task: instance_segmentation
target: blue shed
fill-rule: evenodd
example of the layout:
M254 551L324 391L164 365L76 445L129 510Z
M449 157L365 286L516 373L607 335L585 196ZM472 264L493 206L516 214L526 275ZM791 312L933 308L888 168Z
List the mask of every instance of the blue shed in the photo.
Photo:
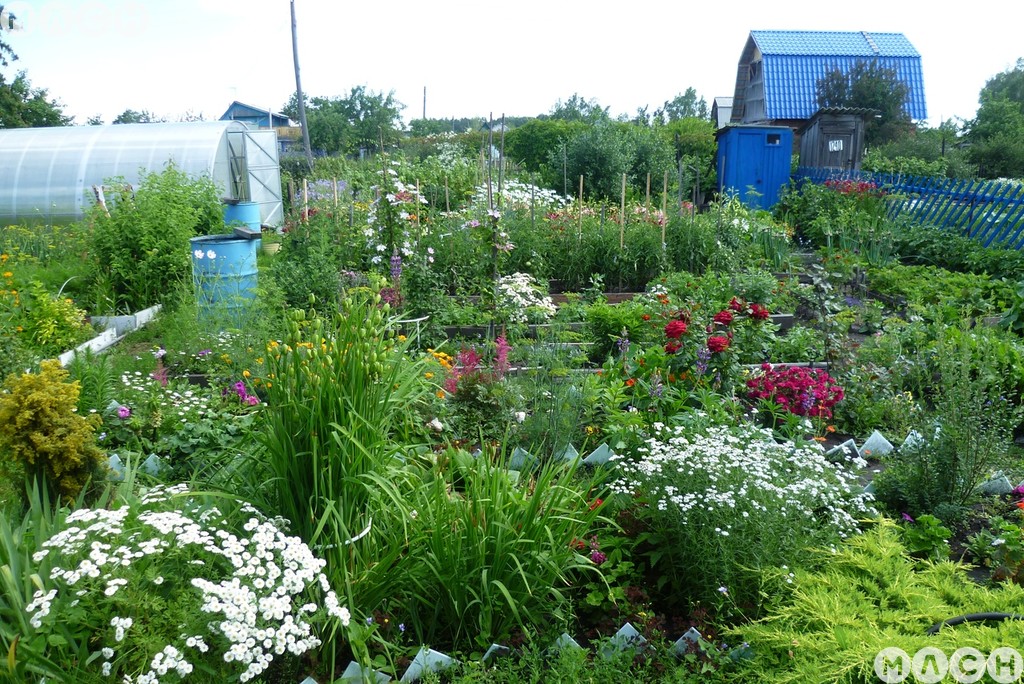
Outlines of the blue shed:
M718 145L716 161L719 193L736 194L749 208L770 209L778 202L782 189L789 183L793 145L793 131L787 126L729 125L719 130L716 135Z

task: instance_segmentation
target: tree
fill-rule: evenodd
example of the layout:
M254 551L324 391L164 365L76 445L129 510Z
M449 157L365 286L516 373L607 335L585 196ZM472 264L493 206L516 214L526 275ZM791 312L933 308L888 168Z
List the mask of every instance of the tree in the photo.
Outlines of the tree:
M979 93L979 108L975 119L970 123L967 138L971 144L969 151L971 161L978 165L979 175L990 178L1004 177L1015 178L1024 178L1024 59L1019 59L1014 68L998 74L989 80Z
M311 145L315 148L330 154L356 155L361 151L374 152L380 150L382 142L386 148L398 143L403 125L400 112L406 107L395 99L393 90L386 95L367 90L363 85L352 88L348 96L330 98L312 97L306 107ZM297 97L294 93L282 111L288 116L295 117L298 107Z
M609 121L610 117L607 107L603 108L593 99L587 100L574 93L566 102L558 101L551 110L550 118L572 122L575 121L594 124L600 121Z
M584 176L584 194L589 199L613 199L618 197L621 191L621 176L630 171L631 155L627 140L621 129L622 124L608 121L587 127L564 142L564 149L558 148L549 150L549 165L553 168L563 170L561 192L574 195L573 189L578 187L579 176Z
M668 123L687 118L709 119L709 109L707 103L703 97L699 97L694 87L688 87L684 93L678 95L670 101L666 101L653 115L655 121L659 123Z
M839 67L830 70L816 85L818 107L838 107L861 108L875 110L876 115L868 119L865 129L865 143L869 145L890 142L909 134L914 128L905 107L910 89L899 77L896 68L883 66L876 61L858 60L848 72Z
M49 99L47 90L32 87L24 71L19 71L13 81L8 82L3 74L0 74L0 128L41 127L70 125L73 119L63 114L63 105L56 100ZM0 39L0 66L9 66L8 58L12 62L18 59L12 48L4 41Z
M71 125L73 118L63 114L63 105L56 100L50 99L46 89L33 88L23 70L9 84L1 73L0 76L0 128L45 127Z
M132 109L126 109L111 122L114 124L142 123L160 123L165 121L155 115L147 110L136 111Z
M562 143L582 130L586 128L586 124L580 121L572 122L561 119L534 119L508 132L505 139L505 151L506 157L520 164L531 173L544 173L550 161L552 151L557 149L559 158L557 163L552 166L558 169L558 173L547 174L554 187L562 188L562 163L561 159ZM554 179L557 174L558 183L554 183Z

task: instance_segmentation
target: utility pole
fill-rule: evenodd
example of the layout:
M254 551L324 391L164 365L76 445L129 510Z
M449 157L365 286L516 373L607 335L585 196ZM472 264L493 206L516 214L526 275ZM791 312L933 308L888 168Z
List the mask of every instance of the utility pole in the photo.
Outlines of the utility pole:
M296 86L296 94L299 118L302 131L304 150L308 166L311 172L313 168L313 159L305 110L303 92L301 86L298 52L297 35L297 28L295 10L295 0L290 0L291 26L293 57Z

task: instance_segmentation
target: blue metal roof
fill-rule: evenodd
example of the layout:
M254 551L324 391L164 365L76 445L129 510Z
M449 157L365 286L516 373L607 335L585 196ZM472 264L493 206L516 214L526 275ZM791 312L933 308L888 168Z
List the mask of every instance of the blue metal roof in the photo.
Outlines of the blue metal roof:
M876 61L882 67L895 69L898 78L908 86L908 100L905 107L910 117L916 120L927 118L922 67L919 53L902 34L889 33L805 31L752 31L744 55L745 60L752 57L750 47L752 42L761 54L763 66L765 116L770 120L809 119L818 109L816 87L819 80L838 67L848 73L860 60Z
M918 52L903 34L895 33L847 32L824 31L751 31L751 37L763 55L781 55L877 57L920 57Z

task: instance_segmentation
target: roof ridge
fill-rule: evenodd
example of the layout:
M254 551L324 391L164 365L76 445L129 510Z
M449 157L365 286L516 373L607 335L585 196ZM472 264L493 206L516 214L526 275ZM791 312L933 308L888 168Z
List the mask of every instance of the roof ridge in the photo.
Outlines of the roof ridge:
M880 50L877 44L869 33L865 31L861 31L862 36L863 36L868 44L876 55L880 54Z

